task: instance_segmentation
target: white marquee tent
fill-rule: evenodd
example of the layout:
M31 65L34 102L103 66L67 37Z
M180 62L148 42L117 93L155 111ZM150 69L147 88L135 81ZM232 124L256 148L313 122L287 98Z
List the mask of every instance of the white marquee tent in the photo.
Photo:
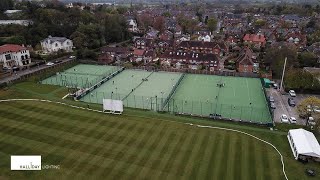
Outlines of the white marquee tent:
M122 114L123 110L123 102L120 100L104 99L103 100L103 111L106 112L114 114Z
M320 146L318 142L313 133L300 128L301 129L295 129L289 130L287 137L294 156L296 160L300 157L299 156L311 157L317 159L315 160L320 160Z

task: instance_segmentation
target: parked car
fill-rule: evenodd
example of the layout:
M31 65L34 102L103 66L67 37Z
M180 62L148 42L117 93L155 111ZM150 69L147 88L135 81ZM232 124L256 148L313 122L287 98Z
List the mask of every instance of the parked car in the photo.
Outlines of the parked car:
M294 90L290 90L289 93L290 96L292 97L296 97L296 94Z
M282 114L280 118L282 123L289 123L289 121L287 115L283 114Z
M57 60L53 63L57 63L55 64L60 63L63 61L61 60Z
M319 106L314 106L313 108L314 112L319 113L320 113L320 109Z
M295 117L290 117L289 120L290 123L295 124L297 123L297 121Z
M75 56L70 56L69 59L75 59L77 57Z
M316 123L313 117L308 117L307 121L307 125L312 126L316 125Z
M310 112L320 113L320 109L319 106L315 106L307 105L307 111Z
M275 109L276 109L276 106L274 102L270 102L270 108Z
M269 102L274 102L275 101L273 96L269 96Z
M275 83L274 82L273 87L274 89L278 89L278 85Z
M53 62L49 62L45 64L48 66L51 66L55 64Z
M308 112L312 112L312 108L311 105L307 105L307 110Z
M288 98L288 102L289 106L295 107L296 105L296 104L293 98Z

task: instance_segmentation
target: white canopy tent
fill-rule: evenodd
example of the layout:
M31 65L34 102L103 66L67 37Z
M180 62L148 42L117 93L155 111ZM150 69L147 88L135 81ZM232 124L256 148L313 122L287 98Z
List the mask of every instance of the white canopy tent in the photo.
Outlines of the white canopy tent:
M294 156L296 160L300 157L298 156L311 157L317 159L315 160L320 160L320 146L318 142L313 133L300 128L301 129L295 129L289 130L288 135L288 140Z
M123 110L123 102L120 100L107 99L103 99L103 111L108 113L117 114L122 114Z

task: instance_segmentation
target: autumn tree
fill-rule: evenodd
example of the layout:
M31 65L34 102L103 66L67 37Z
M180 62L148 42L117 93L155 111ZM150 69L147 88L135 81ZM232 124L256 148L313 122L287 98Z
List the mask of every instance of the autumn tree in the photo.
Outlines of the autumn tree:
M315 128L315 132L319 133L320 129L320 113L318 112L320 107L320 99L316 97L312 96L313 97L309 97L300 102L297 107L298 111L300 117L307 118L311 116L312 117L313 117L316 123Z
M158 16L160 17L157 17L154 19L153 26L155 29L161 32L163 32L165 29L165 20L163 16Z
M287 65L286 63L287 68L293 67L297 67L298 65L297 55L297 51L296 47L292 46L288 46L284 45L286 46L273 46L267 49L266 51L266 55L264 59L264 61L270 63L274 74L276 78L280 78L282 73L285 58L287 57Z
M209 28L210 32L212 32L216 30L217 26L217 22L218 22L216 18L209 18L207 22L208 30Z

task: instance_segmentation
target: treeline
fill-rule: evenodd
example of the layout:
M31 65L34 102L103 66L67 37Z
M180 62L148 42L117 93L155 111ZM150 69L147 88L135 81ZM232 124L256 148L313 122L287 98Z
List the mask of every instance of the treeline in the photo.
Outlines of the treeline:
M0 12L2 12L9 9L12 9L14 5L13 0L0 0Z
M307 72L302 69L298 69L292 68L286 72L284 80L285 88L286 90L293 89L297 91L298 92L317 93L319 94L320 84L319 76L317 75L312 75L311 73Z
M243 12L250 13L255 13L260 14L260 13L268 15L274 15L291 14L295 14L303 16L310 16L314 14L315 13L320 13L320 6L319 4L315 5L305 4L281 4L275 5L269 4L253 6L247 6L239 5L239 4L235 6L235 13L245 13Z
M130 34L127 30L125 17L121 13L126 12L122 6L119 10L115 8L101 7L94 11L87 8L80 10L77 8L66 8L60 3L50 3L44 8L40 7L37 3L26 1L24 1L16 5L16 8L24 10L25 19L29 19L33 21L33 24L26 27L17 25L0 26L0 33L3 39L0 39L0 43L12 42L14 43L21 44L21 42L31 45L34 47L38 48L39 42L49 36L60 36L70 38L74 41L74 45L79 49L85 48L88 49L95 49L108 43L118 42L126 40L130 38Z

